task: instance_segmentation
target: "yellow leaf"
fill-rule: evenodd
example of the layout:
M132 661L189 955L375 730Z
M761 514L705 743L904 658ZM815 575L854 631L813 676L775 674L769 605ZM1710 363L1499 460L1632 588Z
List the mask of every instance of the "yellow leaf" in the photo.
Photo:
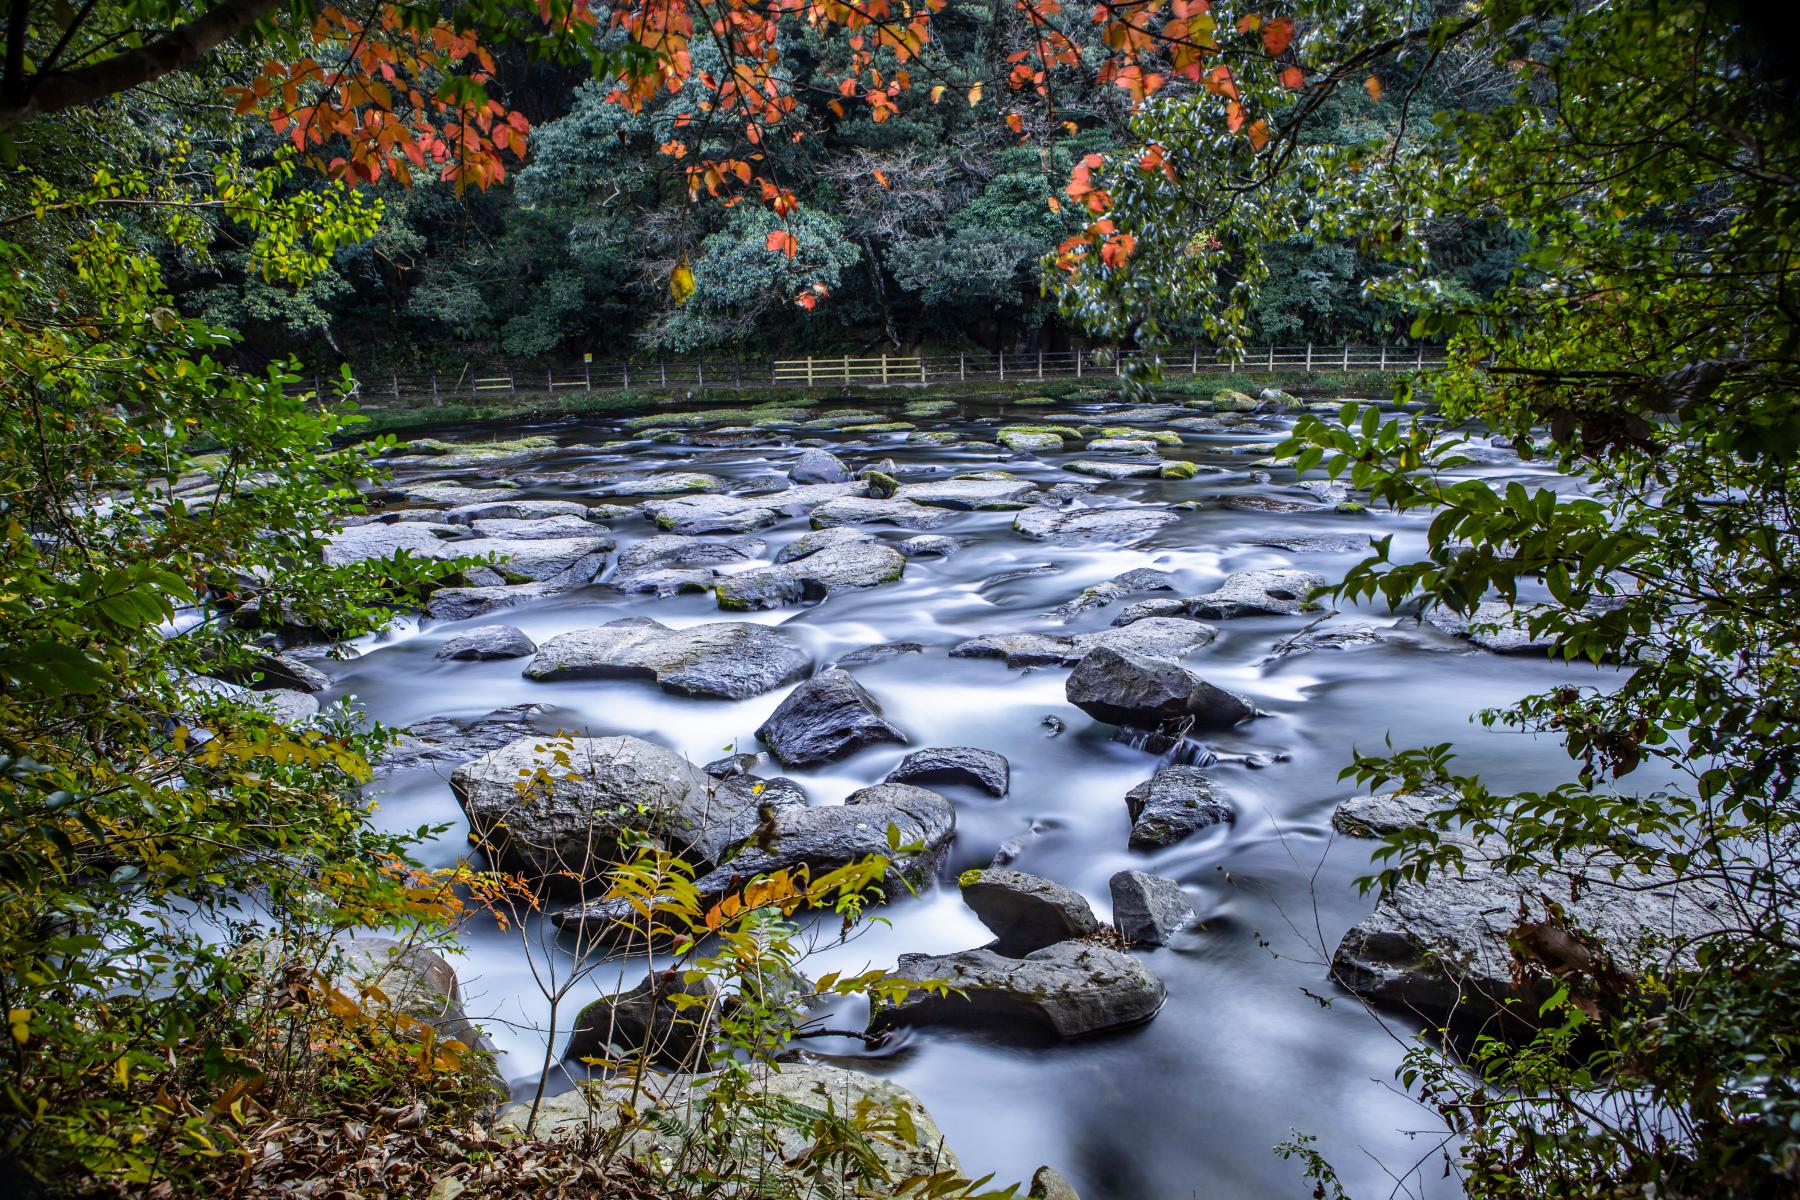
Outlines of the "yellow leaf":
M939 84L931 87L929 95L930 102L934 104L939 102L946 89L946 85Z
M983 84L977 83L969 88L967 95L968 104L972 107L979 104L983 95Z
M11 1034L16 1043L23 1045L28 1041L30 1032L30 1022L34 1011L27 1008L11 1008L8 1013L8 1022Z
M684 254L670 276L669 289L672 297L677 305L685 304L695 290L696 286L693 273Z

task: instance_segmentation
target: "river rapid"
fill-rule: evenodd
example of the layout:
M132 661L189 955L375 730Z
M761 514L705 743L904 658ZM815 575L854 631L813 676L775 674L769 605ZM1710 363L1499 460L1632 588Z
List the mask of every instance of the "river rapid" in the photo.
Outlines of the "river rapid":
M1341 510L1296 488L1291 469L1259 463L1293 415L1234 415L1217 429L1188 429L1161 456L1200 464L1196 478L1097 480L1065 469L1074 460L1106 458L1075 443L1030 454L983 446L1008 422L1128 424L1135 414L1123 404L1061 402L1049 410L966 402L917 426L967 439L948 447L908 440L908 433L816 432L778 424L725 446L654 440L602 417L429 430L451 442L550 434L564 449L530 458L529 473L703 471L740 486L789 468L809 440L858 468L891 458L902 484L998 469L1041 484L1098 483L1077 506L1179 506L1178 520L1130 541L1036 541L1013 530L1014 511L957 511L936 531L961 543L953 556L910 558L900 580L773 610L723 614L710 594L627 595L608 585L610 570L591 586L461 622L407 619L322 666L342 696L391 726L533 702L557 707L549 728L646 737L702 763L758 747L753 732L794 685L740 701L682 698L647 680L530 681L520 660L450 662L433 657L444 641L477 625L515 624L535 640L636 615L677 628L726 618L780 625L822 666L872 643L918 642L924 650L849 667L911 744L874 746L816 768L784 771L820 806L881 780L910 749L972 745L1004 754L1013 772L1007 796L934 783L957 807L957 834L935 888L886 906L886 923L807 962L808 973L891 965L901 952L948 952L985 944L991 936L960 900L954 878L1013 842L1014 866L1080 891L1103 920L1110 910L1108 878L1128 866L1179 880L1201 920L1165 947L1132 952L1167 983L1167 1004L1147 1025L1079 1042L1015 1044L929 1026L872 1051L848 1039L806 1045L909 1087L929 1108L970 1174L1025 1181L1042 1162L1058 1167L1088 1200L1302 1196L1312 1187L1271 1149L1295 1130L1314 1135L1354 1196L1388 1196L1400 1174L1415 1194L1446 1195L1435 1115L1413 1104L1391 1078L1414 1027L1374 1015L1327 980L1325 962L1341 934L1373 906L1352 882L1370 868L1370 843L1333 836L1329 816L1356 788L1337 777L1354 749L1458 741L1461 765L1500 787L1550 784L1568 769L1555 741L1479 727L1473 713L1596 671L1532 656L1497 656L1385 610L1341 615L1396 631L1380 644L1269 657L1276 643L1305 627L1314 615L1220 619L1218 640L1182 661L1213 683L1249 695L1266 715L1203 740L1222 759L1209 769L1236 817L1153 854L1129 851L1125 793L1167 760L1123 742L1064 699L1065 667L1010 668L998 659L949 657L950 647L981 634L1099 631L1146 592L1062 620L1052 612L1087 587L1144 566L1175 576L1178 597L1211 591L1232 571L1297 566L1336 579L1362 555L1354 550L1299 552L1254 543L1275 534L1394 535L1393 556L1403 561L1421 548L1428 516ZM516 938L477 921L457 962L470 1014L487 1026L515 1091L535 1085L547 1009ZM441 768L394 773L371 785L384 826L448 825L422 853L435 866L469 853L466 823ZM640 498L569 480L521 485L519 497L629 504ZM506 468L408 461L399 478L490 485ZM1467 470L1542 484L1549 472L1498 452ZM765 561L811 526L803 514L760 531ZM635 512L606 522L621 551L659 530ZM1243 495L1297 503L1299 511L1237 510L1226 502ZM891 543L917 531L873 528ZM874 407L857 397L818 406Z

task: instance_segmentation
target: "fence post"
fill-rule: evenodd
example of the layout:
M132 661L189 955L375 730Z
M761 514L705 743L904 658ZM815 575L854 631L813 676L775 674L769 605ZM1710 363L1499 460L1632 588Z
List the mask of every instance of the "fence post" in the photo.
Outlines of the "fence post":
M1275 369L1275 347L1271 343L1267 349L1268 372L1272 374Z
M591 393L592 389L591 374L591 357L584 359L583 367L584 381L584 390Z
M1424 362L1423 344L1421 343L1417 348L1417 368L1422 370Z
M1351 348L1350 344L1346 341L1343 352L1343 359L1342 372L1348 373L1350 366Z
M1037 353L1038 362L1037 365L1037 376L1039 381L1044 380L1044 353L1041 348Z
M1075 351L1075 376L1077 380L1081 379L1083 371L1083 361L1085 357L1085 352L1078 347Z
M741 391L743 387L742 366L742 362L741 357L734 357L734 385L736 389Z
M623 378L622 387L628 389L630 386L630 367L629 358L623 362L622 373Z
M507 369L508 371L509 393L516 393L516 379L513 368L509 365Z
M998 353L998 378L1001 382L1005 381L1004 361L1004 351Z
M667 384L667 371L666 360L659 359L659 367L660 385L666 388Z
M1310 374L1313 369L1313 348L1312 343L1308 342L1306 345L1305 369Z
M889 381L888 362L888 355L884 353L881 357L881 378L883 385L887 385Z
M1198 372L1198 346L1197 341L1191 345L1190 362L1190 376L1196 376Z
M431 374L432 396L434 406L441 404L439 394L437 372L435 367Z
M926 360L924 356L920 355L917 360L919 365L920 381L922 384L928 382Z
M696 363L697 386L703 389L705 384L704 375L704 363L701 361Z
M547 390L548 393L553 395L555 386L553 368L546 368Z
M1380 359L1379 370L1383 372L1387 371L1387 356L1388 348L1385 342L1380 346Z
M806 367L807 385L810 389L814 384L814 366L812 356L808 355L806 359Z
M959 381L966 381L966 355L960 351L958 356L959 364Z

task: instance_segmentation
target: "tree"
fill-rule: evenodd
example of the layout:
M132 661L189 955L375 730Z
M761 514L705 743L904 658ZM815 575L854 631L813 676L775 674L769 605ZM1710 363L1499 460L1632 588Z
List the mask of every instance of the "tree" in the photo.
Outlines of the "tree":
M1516 930L1517 970L1551 980L1552 998L1523 1042L1484 1033L1461 1063L1448 1044L1426 1042L1402 1071L1459 1140L1458 1165L1473 1196L1775 1196L1800 1180L1800 1092L1796 1088L1800 809L1793 800L1796 775L1792 467L1800 443L1796 247L1800 242L1800 114L1793 85L1731 9L1702 3L1492 2L1424 21L1326 3L1296 7L1294 88L1276 80L1256 98L1271 116L1266 140L1245 145L1202 104L1155 103L1138 120L1139 148L1089 165L1084 194L1106 228L1068 254L1064 305L1111 332L1157 339L1168 312L1191 308L1227 345L1241 336L1289 239L1350 240L1385 263L1364 294L1412 313L1413 335L1449 338L1451 363L1402 391L1437 408L1419 420L1346 410L1341 423L1306 417L1284 449L1303 471L1324 466L1395 508L1433 513L1426 559L1395 562L1385 541L1330 594L1442 606L1466 615L1493 598L1563 657L1624 665L1621 687L1562 686L1483 719L1562 739L1571 777L1548 791L1500 794L1457 768L1449 745L1360 756L1345 773L1364 784L1438 798L1428 822L1389 838L1374 888L1459 867L1458 827L1503 846L1502 866L1526 873L1593 858L1585 887L1703 891L1723 905L1720 927L1667 950L1662 968L1634 980L1589 950L1569 958ZM1567 491L1455 478L1460 433L1489 427L1581 484ZM1431 237L1452 221L1518 246L1517 267L1487 295L1444 286ZM1352 88L1402 111L1400 135L1344 144L1310 135L1328 94ZM1477 100L1427 116L1410 106L1431 79L1484 77ZM1135 253L1109 261L1089 247L1130 237ZM1579 928L1560 928L1557 945L1592 948Z

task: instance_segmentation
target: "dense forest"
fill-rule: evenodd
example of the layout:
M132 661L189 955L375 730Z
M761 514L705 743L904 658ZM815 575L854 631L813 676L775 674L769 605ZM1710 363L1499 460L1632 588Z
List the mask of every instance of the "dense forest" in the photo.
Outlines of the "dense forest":
M1158 0L1066 5L1057 0L466 0L345 7L309 0L11 0L0 62L0 1178L0 1190L56 1198L1015 1200L1172 1196L1784 1200L1800 1188L1800 533L1800 82L1780 15L1720 0ZM430 436L371 435L354 372L577 358L1076 346L1095 372L1078 380L686 394L594 390L561 409L521 398L491 422L419 406ZM1378 377L1172 377L1182 349L1348 340L1433 346Z

